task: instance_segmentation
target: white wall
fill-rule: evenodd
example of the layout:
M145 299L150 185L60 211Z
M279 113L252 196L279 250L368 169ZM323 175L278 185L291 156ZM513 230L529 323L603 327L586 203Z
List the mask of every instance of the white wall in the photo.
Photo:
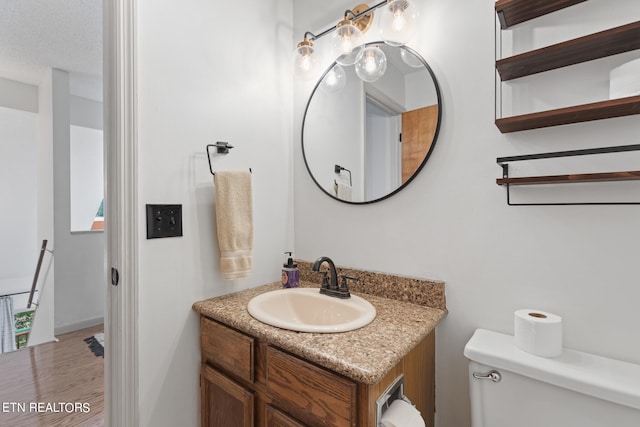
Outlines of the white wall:
M58 334L67 332L102 323L104 315L105 297L104 249L104 232L71 233L70 135L71 129L70 86L69 75L66 71L53 69L52 74L53 99L52 103L54 184L54 199L55 255L54 259L56 274L55 301L55 327Z
M2 221L0 225L0 295L5 292L1 284L3 279L25 278L19 288L7 290L8 293L29 290L38 255L37 232L37 199L36 195L37 185L37 114L10 108L0 107L0 194L3 208Z
M437 104L437 94L434 85L423 84L425 78L432 79L424 68L419 71L410 73L405 76L405 87L406 107L407 111L410 111L427 106ZM427 73L427 77L425 77L425 73Z
M462 353L464 345L476 328L486 328L513 334L513 310L525 307L541 308L564 316L565 346L640 363L640 348L635 315L640 298L638 252L640 207L629 206L507 207L504 189L494 184L501 172L494 160L499 156L637 143L640 120L635 116L501 135L494 124L494 1L463 0L455 2L419 0L422 12L419 36L411 44L433 68L443 93L443 120L438 142L428 164L408 187L390 199L372 205L354 206L337 202L318 191L305 170L297 138L295 142L295 237L297 256L310 260L320 255L330 255L336 264L446 281L448 316L437 329L437 425L441 427L464 427L470 425L468 393L467 362ZM568 71L549 72L532 78L533 82L519 82L517 109L555 102L567 105L591 98L605 97L606 69L621 60L613 57L605 68L603 59ZM601 26L605 16L619 15L628 22L640 19L640 4L635 0L619 0L614 13L605 1L589 1L564 11L565 21L537 21L538 30L529 30L532 39L569 28L589 32L583 25ZM352 3L340 0L325 1L299 0L294 2L294 40L301 39L305 30L320 31L333 24ZM294 109L294 135L298 135L310 83L296 82ZM601 198L618 184L586 185L587 196ZM591 85L578 87L576 82L601 81L595 90ZM545 84L555 88L539 94L538 87ZM584 158L587 169L596 160ZM552 91L558 99L543 99Z
M396 108L399 112L406 111L406 95L405 91L406 85L403 72L397 69L393 63L387 60L387 68L385 72L379 79L374 82L366 84L366 92L372 94L374 98L383 103L391 108Z
M30 289L42 239L49 240L49 248L53 247L53 206L51 120L51 75L40 68L24 64L19 70L4 66L0 72L4 77L0 77L0 114L2 138L0 161L3 187L1 191L4 202L5 212L3 216L5 227L1 228L0 251L0 293L16 292ZM54 276L51 254L47 252L44 257L38 284L36 300L39 307L29 338L29 345L52 341L54 337L53 332ZM26 308L28 295L15 296L15 308ZM14 80L18 76L32 76L30 83Z
M26 291L30 290L42 240L53 238L51 207L49 203L52 199L51 176L47 172L51 170L50 126L47 132L42 129L49 110L43 105L46 95L39 96L40 91L46 90L46 79L43 75L43 82L38 86L4 78L0 78L0 175L0 192L2 196L4 211L0 237L0 294ZM46 253L37 287L38 291L35 300L40 306L29 337L29 345L51 341L53 337L53 270L51 266L51 255ZM26 308L29 297L28 293L14 296L14 306L17 310ZM12 72L3 68L2 73ZM49 165L44 165L48 159Z
M138 126L139 294L139 352L140 426L199 426L199 321L191 306L195 301L279 280L285 250L290 250L293 243L292 186L292 141L291 4L289 0L252 0L242 3L190 0L182 2L168 1L139 2L137 11L138 53ZM223 281L219 272L219 254L215 229L213 180L208 168L205 145L225 140L235 146L228 155L213 155L214 170L253 169L254 230L253 271L250 277L232 282ZM172 203L183 204L183 237L146 240L145 207L149 204Z
M54 230L53 152L53 131L52 72L51 68L34 74L40 74L38 89L37 162L37 240L40 244L45 238L48 242L48 249L55 249ZM38 307L28 340L28 345L36 345L40 343L49 342L54 339L55 313L55 279L53 257L52 253L48 252L44 256L39 281Z
M30 289L32 277L38 254L37 229L37 146L38 86L0 77L0 193L4 207L3 220L0 226L0 294L18 292ZM18 297L13 297L17 308L21 304Z
M11 109L36 113L38 112L38 87L35 85L22 82L3 77L0 76L0 94L2 95L0 98L0 106ZM3 74L7 70L2 70Z
M18 311L27 307L34 271L39 252L37 242L37 159L37 114L10 108L0 107L0 195L4 209L0 226L0 295L20 293L12 296L14 309ZM37 87L33 86L36 90L36 110L37 108Z
M91 99L81 96L77 96L73 95L73 92L70 92L70 120L72 125L99 130L103 130L103 106L101 101ZM70 85L71 83L71 75L70 77Z

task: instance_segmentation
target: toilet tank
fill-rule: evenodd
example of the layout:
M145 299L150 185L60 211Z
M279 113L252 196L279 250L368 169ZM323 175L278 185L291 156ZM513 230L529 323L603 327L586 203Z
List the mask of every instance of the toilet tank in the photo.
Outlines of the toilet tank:
M555 358L544 358L527 353L516 347L514 337L478 328L465 347L464 354L469 360L469 375L472 421L472 427L640 427L640 365L633 364L564 348L562 356ZM490 378L475 379L474 375L481 377L486 376Z

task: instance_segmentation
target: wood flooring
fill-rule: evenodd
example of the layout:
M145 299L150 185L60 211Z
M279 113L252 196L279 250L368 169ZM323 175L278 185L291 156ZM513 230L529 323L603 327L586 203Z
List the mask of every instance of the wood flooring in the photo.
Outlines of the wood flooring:
M59 336L57 342L43 344L14 352L0 355L0 427L6 427L104 427L104 359L93 354L84 339L103 331L103 326L99 325Z

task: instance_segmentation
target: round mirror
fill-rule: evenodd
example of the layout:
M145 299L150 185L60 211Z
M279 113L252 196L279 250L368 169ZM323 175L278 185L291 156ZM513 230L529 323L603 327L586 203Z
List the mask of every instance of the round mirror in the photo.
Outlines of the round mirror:
M385 199L403 189L423 167L434 149L441 121L441 98L437 81L430 67L420 55L406 46L395 47L376 42L365 45L380 48L386 58L386 69L376 81L365 81L356 74L356 66L343 66L333 63L322 76L312 92L306 107L302 127L302 149L306 166L314 182L328 195L343 202L357 204L371 203Z

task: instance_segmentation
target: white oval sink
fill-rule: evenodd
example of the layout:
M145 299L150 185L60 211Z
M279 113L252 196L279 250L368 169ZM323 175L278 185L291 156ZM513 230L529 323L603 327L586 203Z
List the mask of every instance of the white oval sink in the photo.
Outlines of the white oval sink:
M328 333L351 331L365 326L374 320L376 316L376 310L368 301L355 295L348 299L341 299L320 294L318 288L292 288L272 291L256 296L249 301L247 308L250 314L259 321L274 326L286 329L303 332Z

